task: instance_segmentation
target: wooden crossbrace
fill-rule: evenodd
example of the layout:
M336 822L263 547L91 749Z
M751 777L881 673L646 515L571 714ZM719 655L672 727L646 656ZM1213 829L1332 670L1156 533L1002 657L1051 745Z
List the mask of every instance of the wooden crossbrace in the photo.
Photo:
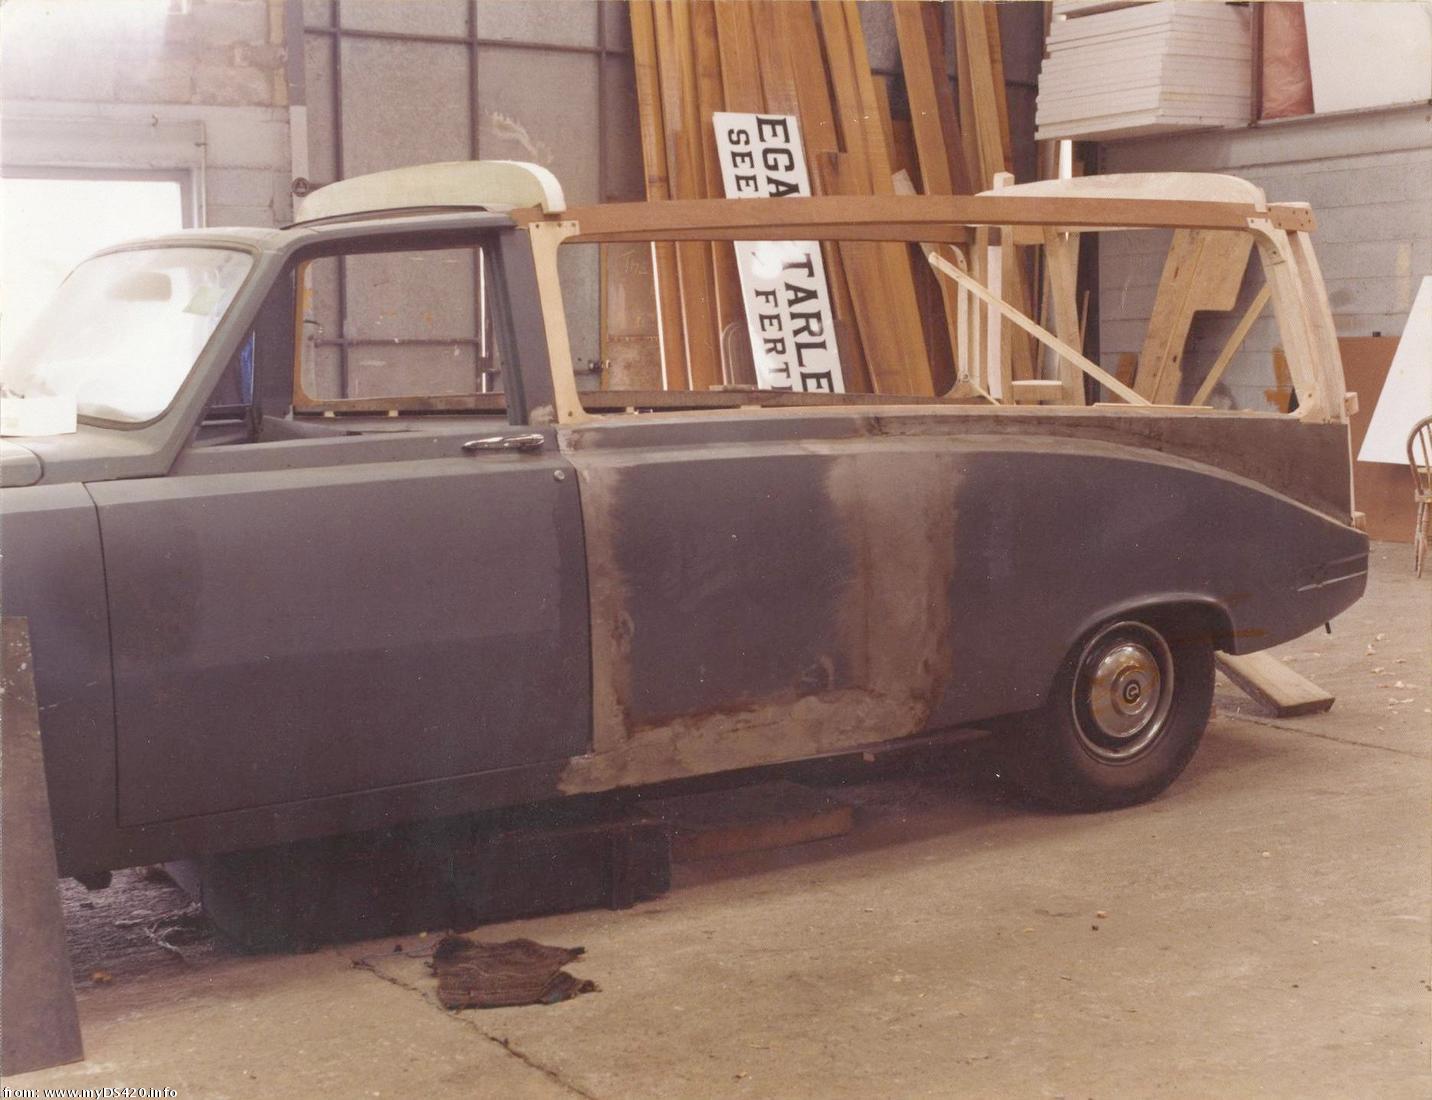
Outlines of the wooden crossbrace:
M1134 405L1149 406L1150 402L1066 343L993 294L977 280L963 272L931 251L926 257L931 265L984 302L998 309L1007 319L1033 336L1067 361L1077 366L1126 402Z
M1206 404L1211 393L1267 304L1271 296L1271 287L1265 284L1238 323L1190 404L1196 406Z

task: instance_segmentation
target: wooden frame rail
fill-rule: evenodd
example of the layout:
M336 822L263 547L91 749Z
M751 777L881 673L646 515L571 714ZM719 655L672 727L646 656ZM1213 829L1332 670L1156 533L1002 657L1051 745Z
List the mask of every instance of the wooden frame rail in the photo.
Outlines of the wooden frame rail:
M929 241L933 243L964 243L971 238L971 226L1028 226L1083 230L1161 228L1247 230L1253 218L1279 229L1304 232L1314 229L1312 213L1304 206L1272 205L1263 210L1250 203L1075 197L891 195L793 197L774 199L703 199L607 204L569 209L560 220L576 222L581 228L568 239L574 243L675 240L759 240L808 239ZM555 219L533 208L511 212L518 224L531 225Z

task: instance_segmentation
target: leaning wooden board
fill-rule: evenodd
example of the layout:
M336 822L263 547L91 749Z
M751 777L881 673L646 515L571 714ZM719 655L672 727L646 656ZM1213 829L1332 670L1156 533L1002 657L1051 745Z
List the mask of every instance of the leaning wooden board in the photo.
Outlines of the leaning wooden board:
M649 0L634 0L630 5L630 15L636 91L639 108L641 140L646 183L644 196L648 200L666 200L672 197L668 171L653 7ZM685 388L688 378L676 248L672 242L658 242L652 246L661 334L662 375L667 388Z
M1381 463L1354 461L1353 468L1355 507L1366 514L1366 530L1372 539L1411 543L1415 516L1412 478L1408 467ZM1361 447L1373 411L1376 406L1398 345L1398 337L1351 337L1337 340L1344 370L1346 390L1358 394L1358 411L1350 417L1351 452L1355 457Z
M862 342L877 393L933 395L932 377L923 340L908 249L899 243L841 247ZM820 170L828 192L853 195L894 194L889 155L879 119L868 56L857 9L850 0L822 5L818 10L833 94L834 118L845 152L823 156Z
M1332 707L1335 697L1287 666L1271 653L1260 652L1244 655L1217 654L1217 667L1239 688L1278 717L1287 718L1325 712Z

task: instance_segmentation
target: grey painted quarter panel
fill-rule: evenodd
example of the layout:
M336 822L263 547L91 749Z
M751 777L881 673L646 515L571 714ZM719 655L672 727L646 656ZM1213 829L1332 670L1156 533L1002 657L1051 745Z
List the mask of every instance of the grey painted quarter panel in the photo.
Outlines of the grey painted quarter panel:
M5 615L28 618L35 665L35 678L58 851L102 851L114 830L114 772L113 709L103 563L95 506L83 485L73 484L5 489L0 504L0 601Z
M119 822L126 826L317 798L556 759L584 751L588 738L586 603L576 485L553 477L565 462L553 455L463 455L452 435L448 456L367 464L345 447L342 466L185 475L95 484L109 577L116 690ZM369 442L380 454L394 443L377 437Z
M1260 486L1214 469L1118 446L1053 438L1028 448L1009 439L971 439L955 462L956 579L949 592L955 629L951 646L951 678L932 718L936 725L965 722L1040 705L1069 646L1094 626L1120 615L1169 604L1197 604L1220 612L1228 631L1220 642L1234 653L1260 650L1318 627L1361 597L1366 578L1367 542L1365 535Z

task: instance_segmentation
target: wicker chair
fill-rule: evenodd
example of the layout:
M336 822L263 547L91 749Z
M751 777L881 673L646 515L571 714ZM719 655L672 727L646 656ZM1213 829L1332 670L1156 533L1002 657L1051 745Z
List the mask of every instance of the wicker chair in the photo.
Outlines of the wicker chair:
M1432 508L1432 415L1417 422L1409 435L1407 443L1408 459L1414 483L1414 498L1416 505L1416 514L1414 530L1414 568L1416 576L1421 577L1428 541L1428 524L1429 512Z

